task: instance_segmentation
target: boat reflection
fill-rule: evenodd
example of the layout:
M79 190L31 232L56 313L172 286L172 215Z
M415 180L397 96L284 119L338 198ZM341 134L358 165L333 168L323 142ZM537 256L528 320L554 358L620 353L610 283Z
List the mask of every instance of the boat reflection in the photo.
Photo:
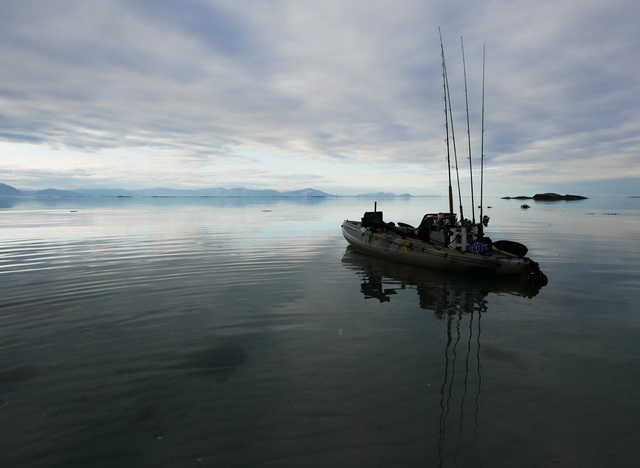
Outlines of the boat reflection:
M420 308L431 310L438 314L456 313L461 311L486 310L486 298L490 293L514 295L531 298L537 295L543 286L530 284L523 280L494 276L469 276L426 269L385 260L363 254L348 246L342 260L343 264L357 273L362 279L361 291L366 298L375 298L382 302L388 302L399 290L414 289L418 292Z
M480 399L482 387L481 344L482 316L488 309L490 294L502 295L506 294L531 298L537 295L542 286L534 286L523 281L497 277L469 277L444 272L427 270L364 255L349 247L342 258L343 264L361 277L361 291L366 299L376 299L382 302L388 302L399 292L416 291L420 308L433 311L434 317L445 322L447 335L444 355L439 398L439 420L437 450L437 466L463 466L475 452L478 434Z

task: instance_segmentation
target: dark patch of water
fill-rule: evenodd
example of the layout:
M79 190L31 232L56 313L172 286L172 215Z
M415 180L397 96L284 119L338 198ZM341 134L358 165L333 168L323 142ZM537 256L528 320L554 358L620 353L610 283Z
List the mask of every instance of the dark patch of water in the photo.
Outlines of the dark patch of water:
M244 364L248 357L245 349L239 346L220 346L190 353L182 360L177 363L170 365L169 368L186 372L190 374L205 376L213 376L216 382L225 382L229 376L233 374L238 368Z

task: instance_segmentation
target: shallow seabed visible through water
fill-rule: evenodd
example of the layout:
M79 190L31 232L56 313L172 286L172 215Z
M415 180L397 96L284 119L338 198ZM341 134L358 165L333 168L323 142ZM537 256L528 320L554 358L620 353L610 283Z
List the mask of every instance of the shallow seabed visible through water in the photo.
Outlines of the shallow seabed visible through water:
M339 230L343 219L359 219L374 201L360 198L277 199L53 198L0 200L0 466L23 467L355 466L498 467L636 467L640 432L640 366L640 317L636 303L640 290L640 198L597 198L575 202L535 203L524 211L517 200L490 199L488 236L522 242L550 279L540 290L518 282L431 272L369 258L349 249ZM386 220L417 224L424 213L446 210L444 198L378 199Z

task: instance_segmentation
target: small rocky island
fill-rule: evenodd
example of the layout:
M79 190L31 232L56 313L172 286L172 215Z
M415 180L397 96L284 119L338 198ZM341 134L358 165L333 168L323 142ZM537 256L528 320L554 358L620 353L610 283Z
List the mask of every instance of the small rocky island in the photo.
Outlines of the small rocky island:
M589 198L578 195L565 194L567 195L562 195L555 193L544 193L542 194L537 194L532 197L528 196L506 197L502 197L502 199L530 200L531 199L538 201L558 201L565 200L563 201L582 200Z

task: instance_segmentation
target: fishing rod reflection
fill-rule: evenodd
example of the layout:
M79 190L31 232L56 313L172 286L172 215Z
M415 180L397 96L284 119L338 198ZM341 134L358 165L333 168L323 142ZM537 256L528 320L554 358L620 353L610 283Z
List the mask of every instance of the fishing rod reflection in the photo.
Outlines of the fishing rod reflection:
M395 295L417 292L419 308L433 312L435 318L444 322L446 332L439 398L439 420L437 448L438 466L458 465L475 450L478 434L480 402L482 387L481 345L482 315L489 311L490 294L511 295L531 298L537 295L541 288L522 281L497 277L473 277L423 269L364 255L349 246L342 259L343 264L361 278L361 291L366 299L390 302Z

